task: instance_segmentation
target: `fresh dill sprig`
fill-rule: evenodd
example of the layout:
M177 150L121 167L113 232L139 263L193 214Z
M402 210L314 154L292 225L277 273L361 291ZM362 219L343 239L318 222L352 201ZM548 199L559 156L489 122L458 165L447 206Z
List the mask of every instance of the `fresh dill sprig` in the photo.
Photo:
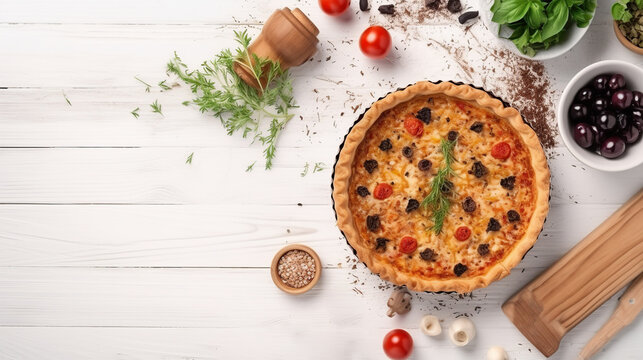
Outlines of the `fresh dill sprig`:
M171 89L171 87L165 84L166 82L166 80L163 80L159 82L158 85L162 90L162 91L166 91Z
M190 101L183 101L182 104L184 106L188 106L190 103Z
M202 63L201 68L196 70L189 70L176 53L167 65L167 72L175 75L190 86L191 90L196 96L191 102L199 106L201 112L208 112L221 120L229 136L240 131L245 139L250 133L254 140L259 140L264 147L265 169L271 169L276 150L276 146L279 135L287 123L293 116L291 110L295 107L292 92L292 80L287 71L281 68L279 62L259 58L247 50L251 40L246 31L240 32L235 31L235 39L239 46L236 50L225 49L212 60ZM234 72L234 66L239 66L247 70L257 81L260 87L258 91L247 84ZM259 128L263 118L269 119L266 131Z
M309 170L309 164L307 161L305 165L304 164L304 168L303 170L300 174L301 178L302 177L306 176Z
M313 173L315 173L321 171L325 169L326 169L326 165L322 162L317 162L314 164Z
M247 167L245 171L248 172L252 171L256 162L256 161L254 162Z
M192 164L192 163L194 152L192 152L187 158L185 163L188 164Z
M152 108L152 112L155 113L157 113L163 116L162 110L162 106L158 103L158 100L156 100L149 106Z
M72 104L64 92L64 90L62 93L64 97L64 98L70 107L71 105L72 107Z
M140 118L138 117L140 116L138 112L139 112L140 108L138 107L132 111L131 110L131 114L136 118Z
M445 139L441 139L440 144L440 150L443 155L444 163L435 176L431 181L431 187L428 195L423 200L421 204L423 208L431 210L431 219L433 223L432 229L436 234L440 234L446 217L448 215L451 204L449 196L454 190L449 179L455 174L452 165L455 161L453 150L457 140L449 141Z
M151 85L146 82L135 76L134 78L138 81L145 85L146 87L145 92L150 92Z

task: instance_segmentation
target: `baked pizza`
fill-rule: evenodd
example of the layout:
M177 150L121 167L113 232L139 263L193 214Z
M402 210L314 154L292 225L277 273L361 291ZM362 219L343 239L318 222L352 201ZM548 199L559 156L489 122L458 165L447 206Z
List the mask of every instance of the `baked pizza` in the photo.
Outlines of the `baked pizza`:
M534 244L542 228L548 209L550 175L543 149L534 131L524 123L519 112L481 90L448 82L438 83L420 82L403 90L392 93L372 105L346 137L335 168L333 197L339 226L361 261L382 278L417 291L447 291L468 292L506 276Z

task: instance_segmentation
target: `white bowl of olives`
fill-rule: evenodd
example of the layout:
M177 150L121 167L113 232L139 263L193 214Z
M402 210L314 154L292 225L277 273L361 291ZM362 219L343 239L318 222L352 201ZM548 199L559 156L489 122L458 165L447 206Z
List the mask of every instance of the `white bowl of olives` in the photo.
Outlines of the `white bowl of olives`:
M568 84L562 94L557 111L558 128L565 145L577 159L591 167L606 171L622 171L633 168L643 163L643 146L641 139L643 135L643 69L627 62L615 60L607 60L590 65L576 74Z

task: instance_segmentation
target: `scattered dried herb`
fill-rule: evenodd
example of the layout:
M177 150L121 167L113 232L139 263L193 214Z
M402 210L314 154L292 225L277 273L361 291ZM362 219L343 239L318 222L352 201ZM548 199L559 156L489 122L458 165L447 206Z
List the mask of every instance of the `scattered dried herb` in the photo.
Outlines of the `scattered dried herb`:
M135 118L139 118L139 112L140 108L138 106L137 108L131 111L131 113Z
M150 91L151 85L146 82L135 76L134 78L138 81L146 86L145 91L149 93Z
M198 96L191 102L199 106L201 112L209 112L221 120L229 136L240 130L244 138L251 134L264 145L265 169L271 169L276 150L276 145L279 135L286 124L293 116L291 110L296 107L293 98L292 80L287 71L283 70L278 62L260 58L248 51L251 39L245 30L241 32L235 31L235 39L239 47L233 51L229 49L223 50L213 60L202 63L201 69L190 71L176 54L167 65L167 71L178 76L181 80L190 85L191 91ZM233 68L235 64L245 67L257 79L264 79L265 88L259 80L260 91L255 90L238 77ZM270 119L267 131L260 130L261 118Z
M152 108L152 112L155 113L157 113L163 116L162 110L162 106L158 103L158 100L156 100L149 106Z
M62 93L64 98L70 107L71 105L72 107L72 104L64 92L64 90Z

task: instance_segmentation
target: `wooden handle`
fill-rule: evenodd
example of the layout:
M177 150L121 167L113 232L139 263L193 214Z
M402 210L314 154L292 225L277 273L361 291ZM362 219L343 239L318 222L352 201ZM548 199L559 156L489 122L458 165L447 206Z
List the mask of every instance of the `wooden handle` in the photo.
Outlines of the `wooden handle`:
M643 189L632 198L557 262L507 301L502 306L504 312L529 341L547 357L551 356L557 349L563 336L598 307L643 271Z
M578 360L584 360L588 359L601 349L607 342L623 328L630 324L637 316L643 308L643 274L640 274L632 283L624 293L620 299L619 304L615 311L610 318L580 352Z

